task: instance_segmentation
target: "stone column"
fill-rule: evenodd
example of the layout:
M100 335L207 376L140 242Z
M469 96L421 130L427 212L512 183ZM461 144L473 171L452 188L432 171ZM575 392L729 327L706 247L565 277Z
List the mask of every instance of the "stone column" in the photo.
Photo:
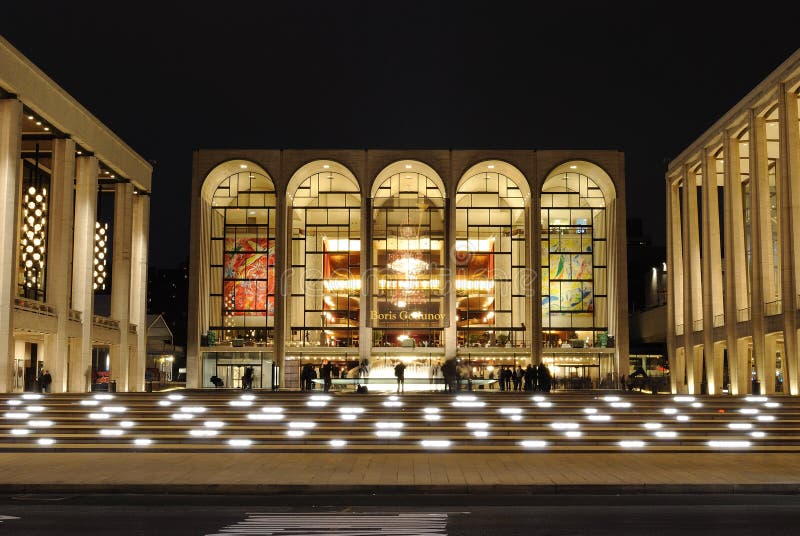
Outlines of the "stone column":
M80 340L74 341L70 354L69 375L69 392L87 392L89 388L92 353L93 303L93 267L97 193L99 168L98 159L94 156L78 156L76 160L76 177L74 223L72 293L72 308L82 313L82 332Z
M51 386L52 392L66 392L68 387L67 375L69 350L68 339L73 241L72 231L73 227L74 182L75 174L75 142L69 138L53 139L52 168L50 187L50 201L47 256L48 274L46 284L47 299L57 310L57 333L45 335L45 346L44 361L53 379Z
M739 352L738 335L738 310L747 308L747 271L745 255L741 176L740 169L739 144L734 135L726 131L723 135L724 218L725 270L724 276L725 292L725 328L731 395L740 395L748 392L747 379L749 368L746 358L746 353Z
M146 323L147 301L148 256L150 196L143 192L139 192L133 196L132 206L133 212L131 281L130 304L130 323L137 325L136 342L136 354L129 370L133 376L129 381L129 390L136 391L144 391L144 382L147 354L147 327Z
M17 195L21 173L21 159L22 103L15 99L0 100L0 206L5 207L0 216L0 349L2 362L0 366L0 392L10 392L12 388L15 347L13 333L13 310L17 279L18 224L19 202Z
M693 394L699 394L700 390L702 368L694 348L693 336L694 330L694 320L702 320L701 270L699 248L696 177L695 173L684 165L683 178L683 240L684 270L684 334L688 393Z
M766 390L768 384L764 375L765 339L765 325L764 310L765 296L773 296L772 275L773 270L772 259L771 226L769 208L769 189L767 172L766 143L766 131L764 118L757 116L754 110L749 110L749 131L750 137L749 150L751 193L751 242L752 246L751 281L751 321L754 355L757 375L762 387L762 393L771 392Z
M667 270L667 324L666 328L667 334L667 355L669 364L670 376L670 391L674 394L678 392L677 376L675 334L675 327L677 322L675 302L675 294L676 290L673 284L672 279L674 270L673 247L673 243L676 238L672 228L673 222L672 206L673 200L672 194L673 190L671 183L671 178L667 176L665 197L666 201L666 236L667 250L666 254Z
M111 367L110 376L117 381L117 391L128 391L131 371L129 370L130 354L129 330L130 314L133 213L132 207L133 186L129 181L118 183L115 188L114 207L111 304L111 317L119 322L119 344L111 346Z
M542 228L541 213L541 184L537 184L532 193L532 197L528 206L530 224L528 228L530 232L529 239L530 249L527 255L531 272L536 277L531 277L532 295L531 316L529 317L531 338L530 342L532 356L531 360L534 364L541 363L543 348L542 332L543 328L542 315L542 289L541 268L542 264L541 251Z
M798 99L796 94L787 90L782 83L779 87L779 129L780 133L778 178L780 182L778 190L781 194L779 198L780 222L781 228L780 237L781 281L784 328L784 345L783 358L784 380L784 392L794 395L800 394L798 368L800 361L797 336L798 322L797 316L798 272L800 265L800 248L795 242L795 238L800 236L800 129L798 113Z
M359 296L359 361L371 359L372 341L372 323L370 319L372 289L373 279L372 274L371 243L371 216L369 192L369 188L362 190L359 228L360 250L359 266L361 285Z
M287 266L287 257L290 253L291 233L287 208L286 195L276 195L276 215L275 230L276 242L275 246L276 254L274 271L275 283L273 338L273 354L274 364L279 367L279 375L277 382L279 386L285 386L285 345L287 328L286 315L286 307L289 283Z
M685 324L684 306L683 253L680 204L679 190L677 184L673 184L674 177L669 177L667 187L667 238L668 249L667 253L668 273L668 312L668 338L670 333L676 334L678 324L683 326L683 331L680 336L685 348L685 335L687 328ZM684 392L686 387L684 381L685 359L685 351L679 359L675 340L671 337L673 348L669 353L670 365L670 379L673 393Z
M717 384L715 366L718 354L715 350L714 343L714 326L715 318L723 313L722 277L721 262L719 218L716 160L712 153L704 148L702 166L703 185L702 190L702 230L703 234L702 279L703 332L705 359L705 366L708 394L719 394L722 386ZM720 361L719 366L721 372L722 365Z
M456 245L456 216L457 210L455 201L456 195L451 198L445 198L446 205L445 214L445 250L445 281L446 297L445 302L447 317L445 325L445 360L455 358L457 354L457 302L455 254Z

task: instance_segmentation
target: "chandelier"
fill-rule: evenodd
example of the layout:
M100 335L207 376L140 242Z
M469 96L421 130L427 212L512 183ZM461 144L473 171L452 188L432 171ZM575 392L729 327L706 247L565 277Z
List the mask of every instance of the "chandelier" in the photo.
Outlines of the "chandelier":
M409 222L404 226L400 227L398 235L396 250L391 252L388 257L387 267L397 275L393 278L396 282L395 293L393 301L397 307L404 308L410 304L415 304L425 302L424 286L419 283L423 278L428 280L425 274L430 269L430 264L424 260L424 253L420 247L421 243L419 232L419 228L415 229Z
M39 145L36 143L35 171L31 172L31 181L23 197L22 208L22 224L20 241L21 253L21 265L23 280L23 290L27 297L30 292L35 300L45 292L43 288L47 237L47 190L42 183L39 166Z
M101 223L98 221L95 225L94 251L93 286L93 290L104 290L106 286L105 282L107 275L106 269L107 257L108 223Z

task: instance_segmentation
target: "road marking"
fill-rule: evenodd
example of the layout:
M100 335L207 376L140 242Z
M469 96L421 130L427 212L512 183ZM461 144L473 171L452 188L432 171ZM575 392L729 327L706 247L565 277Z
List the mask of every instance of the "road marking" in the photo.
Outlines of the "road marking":
M425 536L446 535L447 513L398 513L390 514L356 513L335 514L325 513L300 513L282 514L248 513L247 518L233 525L227 526L212 534L205 536L229 536L233 535L264 536L278 534L282 536L317 535L329 534L339 536Z

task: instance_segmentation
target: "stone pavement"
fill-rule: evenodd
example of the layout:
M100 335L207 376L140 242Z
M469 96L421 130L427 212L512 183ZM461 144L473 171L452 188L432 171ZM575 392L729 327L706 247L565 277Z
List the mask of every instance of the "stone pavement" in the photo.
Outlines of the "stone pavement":
M262 494L295 493L331 494L336 493L670 493L800 493L800 457L792 453L589 453L585 454L531 453L462 454L446 453L268 453L74 453L0 453L0 490L6 493L39 492L66 493L116 492L135 493L257 493Z

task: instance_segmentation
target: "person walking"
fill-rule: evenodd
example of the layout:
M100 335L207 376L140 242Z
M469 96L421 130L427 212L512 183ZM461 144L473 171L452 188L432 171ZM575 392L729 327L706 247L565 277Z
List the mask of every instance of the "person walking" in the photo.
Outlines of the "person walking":
M401 362L396 365L394 370L397 381L397 393L404 392L404 372L406 365Z
M50 386L52 382L52 378L49 372L49 370L45 370L43 374L40 379L40 385L42 392L46 393L50 393Z
M332 383L331 375L332 373L332 367L329 361L325 360L321 368L321 374L324 381L324 392L328 392L330 390Z

